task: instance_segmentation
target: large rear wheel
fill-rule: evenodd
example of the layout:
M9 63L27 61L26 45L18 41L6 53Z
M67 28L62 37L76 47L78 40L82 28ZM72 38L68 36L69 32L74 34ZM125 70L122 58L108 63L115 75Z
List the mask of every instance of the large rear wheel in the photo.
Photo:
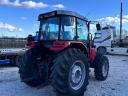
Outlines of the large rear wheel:
M28 85L33 87L37 86L41 84L45 81L46 74L47 74L45 70L47 69L43 67L45 67L46 66L42 66L47 62L41 61L43 62L38 62L38 59L40 58L36 57L36 59L33 55L31 50L30 50L26 51L26 52L22 57L19 64L19 73L22 81Z
M54 62L55 63L53 67L52 68L52 75L51 73L52 80L52 84L56 91L57 95L58 96L82 96L84 95L84 91L85 91L88 84L89 72L89 66L88 62L89 63L85 55L81 50L77 49L74 49L70 48L64 51L59 54L58 55Z

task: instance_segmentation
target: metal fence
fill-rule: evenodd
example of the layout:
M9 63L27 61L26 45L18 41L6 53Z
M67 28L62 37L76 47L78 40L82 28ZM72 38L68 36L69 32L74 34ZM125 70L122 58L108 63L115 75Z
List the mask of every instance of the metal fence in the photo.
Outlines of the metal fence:
M25 47L26 41L27 43L26 38L11 38L7 37L3 37L1 38L0 39L0 48L21 48Z

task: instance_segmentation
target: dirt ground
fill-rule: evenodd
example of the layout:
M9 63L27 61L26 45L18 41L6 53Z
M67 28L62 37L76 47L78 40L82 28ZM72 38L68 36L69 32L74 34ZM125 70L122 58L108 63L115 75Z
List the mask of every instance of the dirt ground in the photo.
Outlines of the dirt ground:
M121 56L109 55L110 66L110 70L109 75L106 81L99 81L95 80L93 72L93 69L91 69L90 76L89 84L87 90L86 92L85 90L85 96L128 96L128 56ZM32 88L26 85L20 81L20 78L18 72L18 68L16 67L9 67L5 66L7 67L0 67L0 96L55 96L55 94L51 86L47 86L43 88L38 87L36 88Z

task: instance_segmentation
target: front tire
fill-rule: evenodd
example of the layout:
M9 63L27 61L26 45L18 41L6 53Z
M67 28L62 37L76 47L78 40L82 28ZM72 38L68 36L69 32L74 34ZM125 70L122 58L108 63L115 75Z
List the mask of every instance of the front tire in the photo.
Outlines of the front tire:
M98 53L96 56L96 58L94 62L95 64L94 63L95 67L95 71L94 69L95 74L95 78L100 81L106 80L107 76L108 78L109 68L109 62L107 56L103 55Z
M52 81L52 85L55 89L57 94L57 96L82 96L84 95L84 91L85 91L88 84L89 74L89 66L87 58L83 52L80 52L82 51L78 49L74 49L70 48L64 51L59 54L58 55L54 62L55 63L52 69L52 75L51 73Z
M106 55L107 53L107 49L104 47L100 47L97 49L97 53L103 54Z

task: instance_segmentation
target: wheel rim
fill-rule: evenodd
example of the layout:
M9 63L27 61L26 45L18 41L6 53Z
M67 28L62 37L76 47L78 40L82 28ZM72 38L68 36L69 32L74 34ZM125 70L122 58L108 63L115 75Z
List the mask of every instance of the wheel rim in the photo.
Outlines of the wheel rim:
M76 61L75 61L71 68L69 75L69 82L72 89L77 90L81 88L85 80L86 75L85 66L83 62L79 60L78 60Z
M106 77L108 73L109 67L108 63L109 62L105 61L102 67L102 73L104 77Z

